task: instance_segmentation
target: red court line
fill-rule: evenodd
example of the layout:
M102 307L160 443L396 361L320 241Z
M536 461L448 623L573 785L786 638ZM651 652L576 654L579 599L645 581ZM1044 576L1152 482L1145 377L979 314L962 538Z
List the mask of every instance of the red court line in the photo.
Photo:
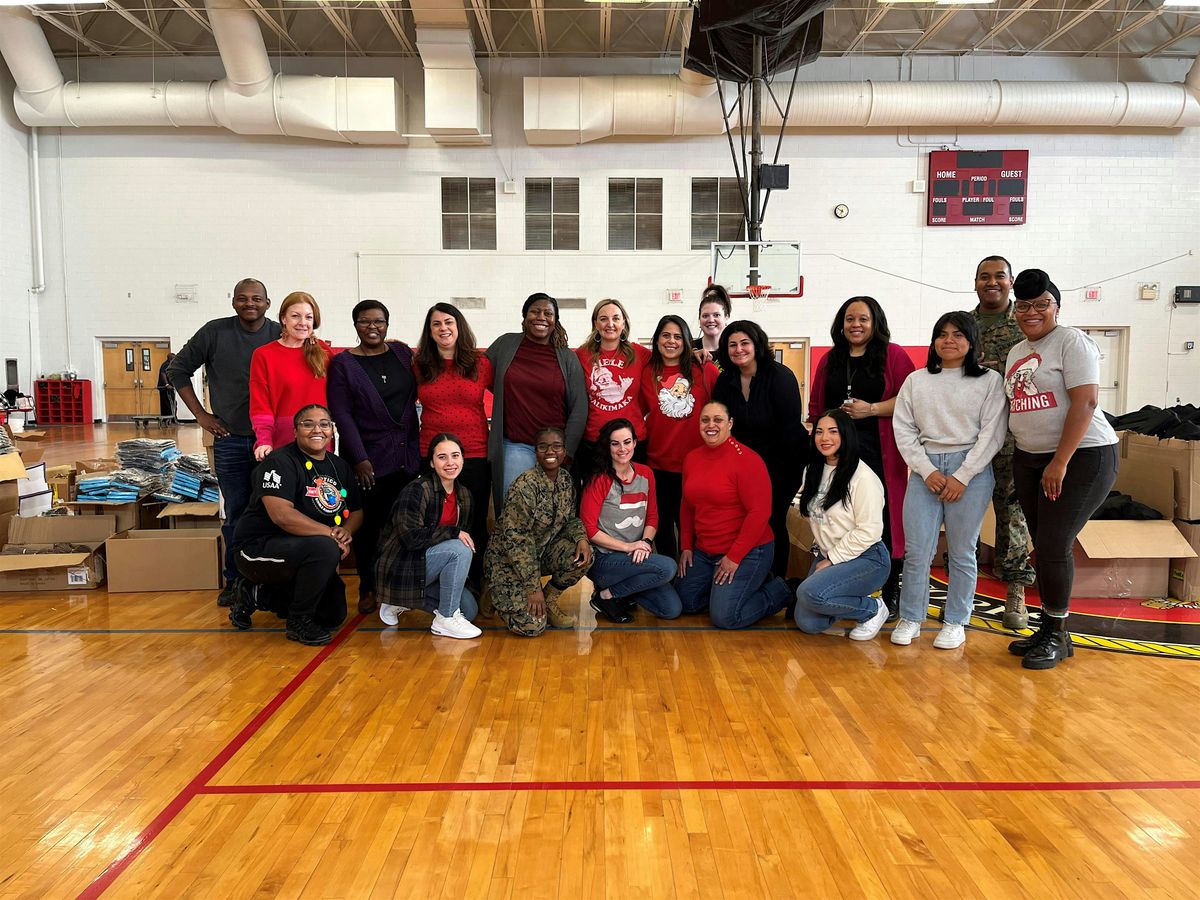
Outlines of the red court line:
M99 897L142 853L149 845L177 816L196 795L204 792L204 787L300 687L315 671L349 636L365 617L358 614L294 676L276 695L167 805L135 839L125 852L115 860L85 889L79 894L77 900L88 900Z
M866 780L702 780L680 781L597 781L456 782L289 784L249 784L205 785L195 793L207 795L244 795L357 793L487 792L678 790L827 791L869 790L874 791L927 791L1026 792L1035 791L1084 792L1130 790L1200 790L1200 780L1034 782L1016 781Z

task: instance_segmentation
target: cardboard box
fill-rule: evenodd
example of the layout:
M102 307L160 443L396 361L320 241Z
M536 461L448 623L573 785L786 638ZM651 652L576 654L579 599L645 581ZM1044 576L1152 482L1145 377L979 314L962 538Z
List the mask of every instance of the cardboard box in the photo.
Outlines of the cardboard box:
M73 465L62 465L48 468L46 472L47 483L54 495L55 502L59 504L69 503L76 499L76 471Z
M78 474L85 474L95 472L108 472L115 471L120 468L119 463L114 458L95 458L91 459L84 459L75 461L75 469Z
M222 523L219 513L219 502L186 502L166 504L157 514L157 518L169 529L221 528Z
M116 521L116 533L138 528L140 523L140 505L137 501L121 503L89 502L82 502L76 501L65 504L72 509L74 516L114 516Z
M111 536L106 543L109 586L109 593L149 591L216 590L220 588L223 564L223 543L219 529L138 529Z
M48 432L44 431L19 431L12 434L14 440L19 441L37 442L46 441Z
M103 582L105 574L104 559L97 553L115 529L115 519L110 516L94 516L82 517L54 516L29 518L15 517L8 521L9 539L6 546L21 546L30 551L51 550L56 543L78 544L90 549L74 553L33 552L22 555L0 555L0 591L63 591L95 588Z
M1170 597L1182 601L1195 603L1200 601L1200 523L1190 523L1176 520L1175 526L1197 555L1190 557L1177 557L1170 561L1169 585Z
M1122 471L1128 469L1138 473L1151 471L1160 467L1170 470L1173 476L1173 509L1167 513L1167 517L1188 521L1200 520L1200 441L1187 441L1176 439L1160 440L1154 437L1126 432L1122 433Z
M1172 558L1190 558L1197 555L1173 523L1167 520L1147 521L1091 520L1079 533L1074 551L1075 565L1074 596L1094 598L1162 598L1167 596Z

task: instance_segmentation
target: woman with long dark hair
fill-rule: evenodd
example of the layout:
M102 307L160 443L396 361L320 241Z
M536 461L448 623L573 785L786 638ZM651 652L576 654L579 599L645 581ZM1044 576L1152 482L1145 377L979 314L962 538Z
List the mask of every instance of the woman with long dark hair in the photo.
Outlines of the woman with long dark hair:
M843 634L843 630L835 627L837 620L850 619L857 623L848 634L852 640L873 640L889 615L883 601L870 595L884 584L890 570L888 550L881 540L883 528L883 486L871 468L859 459L857 430L845 409L833 408L817 418L800 501L801 512L809 519L815 542L816 556L807 578L797 587L795 617L799 629L810 634Z
M1072 548L1075 538L1112 487L1118 468L1117 437L1098 405L1100 353L1094 342L1078 329L1058 324L1062 294L1044 271L1032 269L1021 272L1013 283L1014 313L1025 339L1013 347L1007 358L1005 388L1009 403L1009 428L1017 441L1013 461L1015 486L1035 550L1034 564L1042 608L1040 627L1033 636L1010 643L1009 652L1023 657L1024 668L1049 669L1073 654L1067 622L1074 571Z
M686 321L678 315L665 315L657 324L649 363L642 376L642 406L646 413L645 431L648 448L647 461L654 474L659 523L656 540L658 552L672 559L678 559L677 531L682 493L682 471L684 459L690 451L702 445L698 422L700 411L710 398L719 370L711 363L698 363L691 352L692 336Z
M654 539L659 525L654 475L648 466L634 461L637 444L633 423L623 417L605 422L598 436L594 473L581 498L580 517L594 549L593 562L589 575L596 587L591 600L592 607L611 621L619 623L630 622L632 609L639 603L655 616L668 619L677 617L681 611L680 600L671 583L677 571L674 559L655 552Z
M368 614L376 609L376 554L379 535L401 490L418 474L420 460L415 381L412 372L412 350L405 342L386 339L390 316L386 305L370 298L357 303L351 313L359 344L334 358L330 366L329 401L339 432L338 454L353 466L364 497L364 522L354 546L359 582L359 613Z
M809 404L809 422L815 422L825 409L839 408L844 409L853 421L857 434L860 457L878 476L885 488L884 543L889 547L892 561L888 579L883 588L883 596L891 617L898 611L898 588L905 550L902 510L907 479L907 467L896 446L891 421L896 397L903 382L916 368L903 348L892 343L886 317L879 303L872 297L856 295L843 303L834 318L830 331L833 347L816 367Z
M470 492L457 481L464 468L463 444L454 434L444 433L432 437L426 459L430 470L407 485L401 493L383 530L377 562L381 620L387 625L397 625L399 616L410 608L421 607L435 614L430 631L436 635L460 639L480 637L481 630L470 622L478 612L477 602L465 585L472 558L478 551L468 530L473 502Z
M1007 416L1001 376L978 362L979 332L973 315L957 310L941 315L934 327L925 368L907 377L897 397L892 423L897 445L911 472L903 506L906 548L900 600L901 618L890 638L893 644L906 645L918 638L929 607L929 572L944 522L949 554L949 579L943 625L933 644L936 649L953 649L962 645L972 609L977 577L976 544L994 484L991 461L1007 435Z
M422 409L420 438L421 454L428 459L432 439L438 434L451 433L460 438L464 459L457 483L472 495L472 518L468 529L475 546L469 579L477 587L481 584L482 562L488 539L487 522L492 483L491 465L487 457L489 430L484 397L493 387L492 362L477 348L474 334L464 314L453 304L438 302L428 309L412 368L417 380L417 397Z
M522 307L522 331L499 336L486 351L494 371L494 405L488 446L493 475L493 496L497 518L501 512L507 491L516 477L537 464L534 435L544 426L563 430L567 459L576 453L587 422L589 407L584 373L576 354L568 348L567 336L560 320L557 300L542 291L528 296Z
M801 482L803 460L808 450L809 437L803 423L803 407L798 381L790 369L775 360L766 334L755 322L740 320L729 324L723 332L717 358L721 373L713 387L713 399L726 404L734 423L734 436L762 458L770 475L771 495L770 526L774 536L773 572L777 575L786 576L791 545L785 519Z

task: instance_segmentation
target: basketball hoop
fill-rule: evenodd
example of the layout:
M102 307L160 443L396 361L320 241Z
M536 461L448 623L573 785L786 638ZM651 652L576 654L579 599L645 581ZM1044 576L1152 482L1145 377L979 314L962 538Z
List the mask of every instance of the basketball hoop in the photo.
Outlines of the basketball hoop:
M747 285L746 292L752 299L759 299L771 292L772 286L768 284L759 284L757 285Z

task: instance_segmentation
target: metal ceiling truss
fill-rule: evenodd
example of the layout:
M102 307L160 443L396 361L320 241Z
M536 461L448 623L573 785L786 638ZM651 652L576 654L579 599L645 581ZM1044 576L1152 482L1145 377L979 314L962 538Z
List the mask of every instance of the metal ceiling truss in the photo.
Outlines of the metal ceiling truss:
M1060 39L1074 29L1077 25L1102 8L1108 5L1113 0L1095 0L1090 6L1079 12L1034 46L1025 51L1024 55L1036 52Z
M172 0L177 6L203 29L207 32L211 34L212 30L205 15L204 15L186 0Z
M317 4L323 11L327 18L344 40L347 48L358 56L366 56L365 52L355 37L348 21L342 19L343 11L333 8L328 0L316 0Z
M84 35L82 31L66 22L56 14L48 10L36 9L32 11L35 16L71 37L81 44L87 47L99 56L107 57L113 55L112 51L104 49ZM62 15L70 15L77 20L79 16L69 13L65 13Z
M929 25L922 34L909 48L904 51L903 55L907 56L915 53L942 30L962 8L953 6L938 15Z
M498 46L493 31L490 11L485 0L470 0L471 6L486 49L489 56L497 56Z
M1152 57L1164 51L1180 41L1194 36L1200 34L1200 24L1196 24L1190 28L1179 32L1169 39L1142 55L1142 58Z
M295 53L299 55L306 55L305 50L301 49L291 37L285 25L274 19L258 0L244 0L247 5L274 34Z
M880 4L876 10L867 17L864 24L848 47L843 51L842 56L848 56L855 52L882 21L892 9L889 5Z
M548 45L546 25L544 4L543 0L530 0L536 43L540 55L546 55L548 50Z
M169 53L180 56L180 51L132 13L112 0L108 0L106 7L119 15L124 19L137 31L143 34L159 47Z

